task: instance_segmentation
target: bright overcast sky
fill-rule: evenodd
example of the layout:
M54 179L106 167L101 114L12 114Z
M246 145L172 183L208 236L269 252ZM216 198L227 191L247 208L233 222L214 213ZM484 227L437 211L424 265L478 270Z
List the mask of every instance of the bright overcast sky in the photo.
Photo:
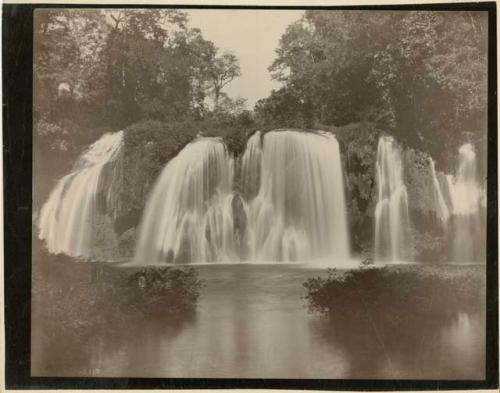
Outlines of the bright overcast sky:
M281 37L290 23L299 19L304 11L296 10L216 10L204 9L202 10L185 10L189 16L191 26L200 28L204 38L213 42L220 50L219 54L225 51L233 51L239 59L242 76L236 79L222 90L233 98L240 96L247 99L247 108L251 110L257 100L267 97L272 89L278 88L281 84L271 79L268 68L276 57L275 52Z

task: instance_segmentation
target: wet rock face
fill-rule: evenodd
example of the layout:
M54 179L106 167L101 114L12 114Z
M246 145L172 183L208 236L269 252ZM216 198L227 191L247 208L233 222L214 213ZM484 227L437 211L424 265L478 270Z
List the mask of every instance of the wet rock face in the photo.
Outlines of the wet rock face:
M405 183L408 191L409 204L410 210L418 214L435 213L435 206L433 180L430 172L429 161L430 157L426 154L407 147L403 154L403 159Z
M131 258L133 256L136 239L136 228L131 228L126 231L122 233L118 240L119 253L121 257L127 258Z
M247 235L246 231L247 227L247 218L246 213L244 209L244 205L240 194L236 194L232 200L233 226L235 234L236 242L237 254L242 256L244 259L248 253L247 240L246 242Z
M142 212L142 210L137 208L131 207L128 211L124 212L120 215L117 216L114 222L114 229L116 233L120 236L125 232L131 229L136 228L139 223Z

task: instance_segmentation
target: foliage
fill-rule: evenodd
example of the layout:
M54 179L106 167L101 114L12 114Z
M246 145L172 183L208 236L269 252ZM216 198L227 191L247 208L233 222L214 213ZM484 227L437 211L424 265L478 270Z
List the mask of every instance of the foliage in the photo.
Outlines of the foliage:
M367 120L413 146L441 157L443 144L455 147L466 139L478 141L486 129L487 37L485 14L470 12L453 13L412 11L378 12L376 18L371 11L330 11L308 10L302 19L290 25L281 39L276 58L270 68L274 78L284 83L283 87L257 103L255 109L257 118L264 122L274 119L288 123L304 124L309 127L318 123L341 126L349 123ZM449 158L440 164L450 165ZM448 153L453 154L455 149L451 148Z
M360 313L370 310L371 315L384 320L383 326L398 328L398 324L402 319L397 316L411 314L417 319L445 318L459 310L466 312L477 312L485 303L485 272L483 266L428 266L415 265L411 266L387 266L379 268L368 267L345 272L330 269L326 277L309 278L303 285L307 291L305 298L310 311L331 316Z
M42 119L35 126L35 133L38 137L37 144L44 148L48 150L66 152L72 148L73 146L70 141L71 135L67 130L56 124L49 123Z
M166 267L149 267L136 272L104 263L76 261L68 256L49 254L37 241L38 247L34 254L32 296L33 316L42 326L45 334L53 338L69 335L78 339L90 338L102 329L112 329L132 318L161 317L165 319L183 319L195 309L200 292L201 284L195 268L181 269Z
M219 54L213 43L204 39L199 29L189 27L187 13L172 9L122 9L118 10L62 9L36 10L34 30L34 101L35 123L71 131L71 140L60 147L79 150L106 131L120 129L145 120L169 122L197 121L209 118L237 118L245 107L242 100L229 98L222 89L240 74L239 61L234 54L228 53ZM60 138L54 133L51 145L57 144ZM209 108L210 100L217 101L214 109ZM42 132L46 127L37 127L35 131Z
M210 79L214 96L214 104L215 110L219 110L219 101L222 88L231 82L236 77L240 76L241 73L238 59L234 53L226 52L219 57L215 58L209 69Z
M467 369L482 376L483 366L474 366L484 360L485 292L486 271L484 265L447 265L443 266L407 265L380 267L368 265L358 270L346 272L330 270L326 277L311 278L303 284L307 292L305 298L311 312L327 316L321 326L320 335L337 350L346 354L349 364L354 365L348 375L364 378L383 378L390 369L391 375L404 377L433 378L448 371L447 366L428 361L434 358L449 357L449 353L443 355L443 348L453 349L454 345L463 349L466 342L473 336L477 351ZM463 360L460 356L460 367L463 367ZM451 347L445 344L451 342ZM461 329L458 335L457 328Z
M415 358L407 355L414 352L416 343L424 341L442 343L443 327L454 326L459 318L465 316L477 317L484 322L486 274L484 265L407 265L379 267L370 264L366 264L357 270L345 271L329 270L326 277L309 278L303 285L307 292L304 298L310 311L328 317L328 323L324 330L325 337L333 342L352 357L361 372L381 372L387 359L397 359L406 363L411 367L416 367L412 362ZM424 355L416 352L415 356Z
M61 108L53 104L66 104L69 108L68 98L73 95L85 100L90 98L93 78L101 72L98 56L102 50L103 39L107 29L104 16L99 10L46 9L37 11L34 20L34 69L35 113L39 116L44 115L50 118L55 116Z
M310 108L310 104L301 101L297 94L294 93L291 88L284 87L278 90L273 90L269 97L257 101L254 110L256 118L259 124L275 128L311 128L314 126L313 117Z
M195 308L199 295L199 291L202 285L198 278L195 268L173 269L169 267L160 267L158 268L145 268L130 276L127 283L127 295L129 299L128 305L134 308L144 314L165 312L165 307L170 312L179 312Z

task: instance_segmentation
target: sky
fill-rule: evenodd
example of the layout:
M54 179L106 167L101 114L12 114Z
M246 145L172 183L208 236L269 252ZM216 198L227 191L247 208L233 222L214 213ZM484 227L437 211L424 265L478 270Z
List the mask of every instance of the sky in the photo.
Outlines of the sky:
M242 76L234 80L222 90L234 99L239 96L247 99L247 108L251 110L257 100L267 97L272 89L280 88L280 83L272 80L268 68L276 57L275 51L279 44L279 40L289 24L299 19L304 11L298 10L226 10L204 9L200 10L186 10L190 20L190 27L199 27L204 38L211 41L220 49L220 53L231 50L239 58Z

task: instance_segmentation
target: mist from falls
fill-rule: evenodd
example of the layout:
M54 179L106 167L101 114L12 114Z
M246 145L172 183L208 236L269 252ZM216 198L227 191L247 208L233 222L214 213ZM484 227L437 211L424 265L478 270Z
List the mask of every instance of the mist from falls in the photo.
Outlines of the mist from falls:
M378 196L375 212L375 260L391 262L404 260L409 257L409 246L410 238L408 234L409 226L409 213L407 189L404 183L401 149L391 136L380 136L378 144L376 163L376 180Z
M123 144L123 131L110 134L106 134L93 144L78 159L71 173L60 179L51 193L48 200L42 208L38 225L39 229L39 238L45 240L48 250L52 253L63 253L77 257L92 257L95 250L94 236L95 232L95 224L101 215L98 208L99 198L107 202L112 198L111 188L103 185L103 176L106 168L112 167L120 152Z
M246 199L245 208L248 225L247 229L248 259L254 261L300 261L321 260L345 261L350 257L343 178L339 146L335 137L331 134L311 133L292 131L275 131L266 133L262 139L260 133L254 134L250 139L242 159L242 172L243 194Z
M161 173L146 205L139 231L139 236L134 261L141 264L156 262L179 263L199 262L234 261L237 257L235 251L235 234L233 230L233 215L232 208L234 163L221 140L216 138L201 138L190 143L174 158L166 166Z

